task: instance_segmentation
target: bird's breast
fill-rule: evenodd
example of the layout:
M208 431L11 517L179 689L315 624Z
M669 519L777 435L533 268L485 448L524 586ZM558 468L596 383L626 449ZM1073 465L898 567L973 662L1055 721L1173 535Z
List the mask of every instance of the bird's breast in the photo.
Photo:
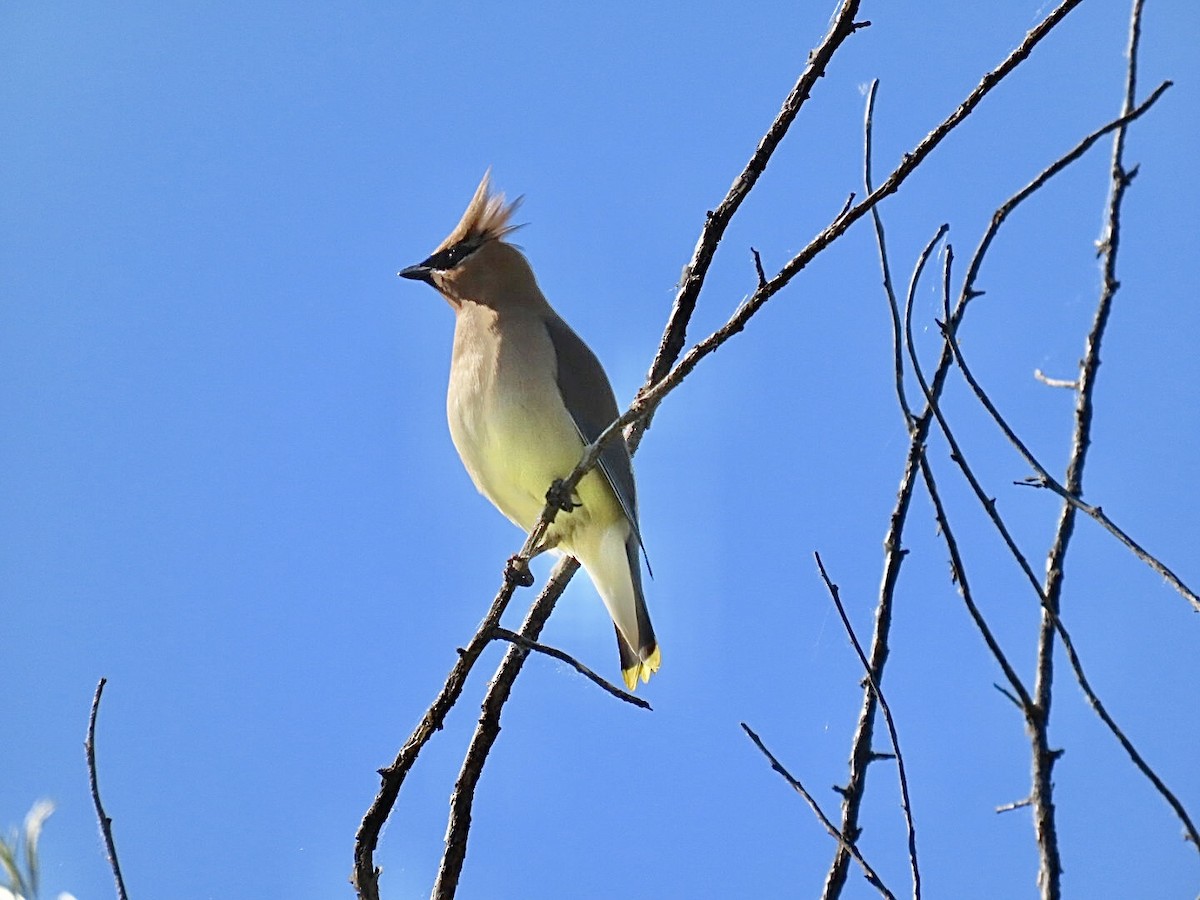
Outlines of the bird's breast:
M555 479L565 477L577 463L584 446L562 400L556 380L556 363L549 337L539 320L500 322L492 311L463 309L458 317L447 402L448 421L453 442L476 487L519 527L528 530L542 513L546 491Z

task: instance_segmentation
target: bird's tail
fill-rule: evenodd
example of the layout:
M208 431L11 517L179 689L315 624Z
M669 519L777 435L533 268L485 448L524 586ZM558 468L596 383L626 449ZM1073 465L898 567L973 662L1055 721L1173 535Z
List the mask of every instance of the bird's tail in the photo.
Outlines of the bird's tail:
M643 659L641 653L636 653L626 641L619 628L616 628L616 633L623 679L628 690L632 691L636 689L639 679L643 682L648 682L651 674L658 671L661 661L661 651L651 635L651 649Z
M660 668L661 654L649 616L643 594L637 538L623 521L625 527L615 526L607 530L593 551L579 556L603 600L615 626L623 678L628 690L634 690L639 680L645 682Z

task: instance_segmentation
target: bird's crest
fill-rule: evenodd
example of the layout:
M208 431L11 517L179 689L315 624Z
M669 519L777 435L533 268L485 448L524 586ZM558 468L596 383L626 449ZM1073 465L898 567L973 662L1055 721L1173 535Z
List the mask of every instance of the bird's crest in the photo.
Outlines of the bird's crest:
M471 201L458 224L437 249L435 253L460 245L476 247L490 240L502 238L522 226L510 223L512 216L522 201L520 197L508 204L503 193L493 193L490 186L490 168L485 173Z

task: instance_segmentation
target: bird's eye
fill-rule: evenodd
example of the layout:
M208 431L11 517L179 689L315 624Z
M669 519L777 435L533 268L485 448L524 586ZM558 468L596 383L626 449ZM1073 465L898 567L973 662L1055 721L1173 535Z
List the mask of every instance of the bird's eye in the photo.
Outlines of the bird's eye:
M468 243L459 243L431 256L424 264L430 268L440 271L450 270L456 267L478 247Z

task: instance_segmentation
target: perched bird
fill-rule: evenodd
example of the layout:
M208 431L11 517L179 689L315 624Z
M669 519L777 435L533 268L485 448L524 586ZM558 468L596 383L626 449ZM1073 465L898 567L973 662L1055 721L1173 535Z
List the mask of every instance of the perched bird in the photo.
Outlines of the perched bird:
M398 273L401 277L423 281L435 288L450 304L456 317L447 405L450 435L477 489L522 530L529 531L540 518L551 485L571 473L585 449L619 414L612 388L596 356L547 302L523 253L504 239L517 228L510 220L521 200L507 204L504 195L491 192L489 173L484 176L458 225L427 259ZM660 667L660 653L644 600L638 552L641 545L631 458L624 440L613 440L606 445L598 464L579 483L573 499L579 504L558 514L536 552L554 549L573 555L588 572L615 625L623 678L630 690Z

